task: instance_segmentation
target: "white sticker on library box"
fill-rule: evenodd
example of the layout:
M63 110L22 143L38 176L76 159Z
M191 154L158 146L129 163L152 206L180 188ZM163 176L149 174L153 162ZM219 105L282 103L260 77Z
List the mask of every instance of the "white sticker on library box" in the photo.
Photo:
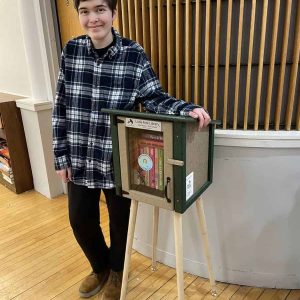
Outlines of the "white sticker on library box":
M193 189L194 177L194 172L191 172L186 178L186 201L192 196L194 192L193 191L194 187Z
M127 127L150 130L155 131L161 131L161 122L151 120L139 119L130 118L126 118L125 123L126 127Z
M150 156L146 154L141 154L138 158L138 163L141 168L145 171L147 171L151 170L153 166L153 162Z

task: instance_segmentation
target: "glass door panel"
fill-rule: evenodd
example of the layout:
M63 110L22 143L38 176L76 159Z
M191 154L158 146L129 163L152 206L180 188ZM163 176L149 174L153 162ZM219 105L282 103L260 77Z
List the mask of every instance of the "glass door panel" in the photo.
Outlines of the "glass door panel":
M164 197L164 143L163 132L132 128L128 128L128 142L129 164L129 181L130 189L140 191L162 197Z

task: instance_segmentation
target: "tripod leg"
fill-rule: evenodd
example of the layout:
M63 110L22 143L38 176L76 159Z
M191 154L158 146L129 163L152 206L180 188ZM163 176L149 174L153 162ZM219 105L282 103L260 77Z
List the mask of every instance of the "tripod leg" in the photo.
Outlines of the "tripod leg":
M178 295L178 300L183 300L184 298L184 289L183 268L183 252L182 231L182 214L181 214L174 212L174 224L175 242L176 262L177 283Z
M136 218L138 206L138 202L134 200L131 200L130 214L128 230L126 247L125 258L123 274L122 282L122 286L120 300L125 300L126 296L128 281L129 268L130 268L131 253L134 235L135 226L136 222Z
M157 251L157 246L158 230L159 212L159 207L154 206L153 209L153 218L152 237L152 268L151 266L152 271L156 271L157 269L157 261L156 257Z
M217 296L216 285L211 260L209 246L207 231L207 227L206 222L203 205L203 202L200 196L199 198L196 202L197 212L198 213L199 225L201 236L203 243L204 255L206 260L208 271L211 288L211 293L213 296Z

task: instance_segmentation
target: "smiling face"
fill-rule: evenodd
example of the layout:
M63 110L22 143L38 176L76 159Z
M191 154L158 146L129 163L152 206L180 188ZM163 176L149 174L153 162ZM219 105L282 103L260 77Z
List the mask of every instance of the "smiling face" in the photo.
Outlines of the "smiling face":
M91 39L95 48L103 48L109 45L113 40L113 35L111 30L113 21L116 17L116 11L111 11L105 0L88 0L86 1L81 1L79 5L78 10L79 20L82 27L86 33Z

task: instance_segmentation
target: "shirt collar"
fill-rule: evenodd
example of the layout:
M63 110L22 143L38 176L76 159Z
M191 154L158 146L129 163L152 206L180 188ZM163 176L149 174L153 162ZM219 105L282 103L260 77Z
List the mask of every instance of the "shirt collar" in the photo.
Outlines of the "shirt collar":
M111 58L115 55L116 55L119 50L120 50L121 46L121 37L119 33L113 28L112 27L112 32L115 38L116 38L116 42L113 46L108 49L107 55ZM90 37L87 34L86 37L86 43L88 51L89 56L91 53L95 54L94 48Z

